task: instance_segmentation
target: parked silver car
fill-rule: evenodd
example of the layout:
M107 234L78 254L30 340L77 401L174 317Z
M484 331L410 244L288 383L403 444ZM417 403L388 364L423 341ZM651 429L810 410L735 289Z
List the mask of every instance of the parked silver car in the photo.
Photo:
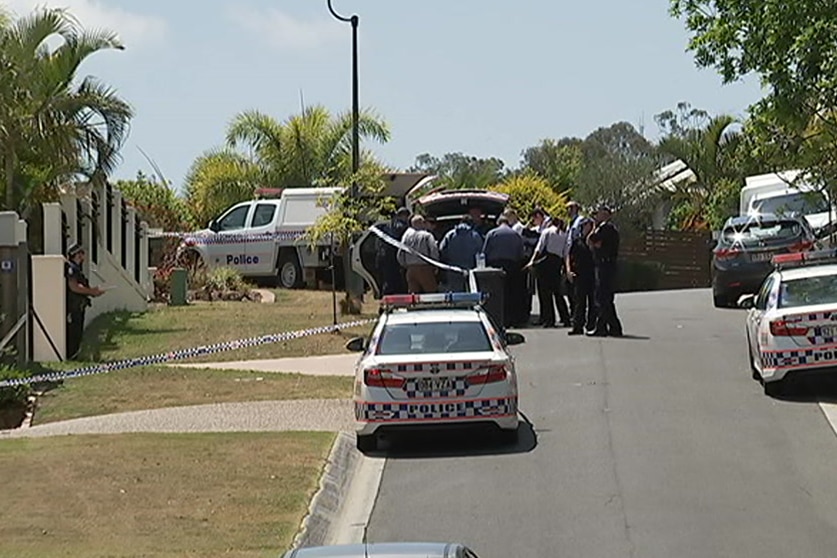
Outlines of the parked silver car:
M419 543L400 542L396 543L380 543L343 545L303 548L290 551L283 556L283 558L478 558L474 552L462 544L454 543Z

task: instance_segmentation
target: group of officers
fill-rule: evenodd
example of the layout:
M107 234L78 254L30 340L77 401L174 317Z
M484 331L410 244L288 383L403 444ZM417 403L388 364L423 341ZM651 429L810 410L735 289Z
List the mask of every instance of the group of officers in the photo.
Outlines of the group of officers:
M533 294L537 293L540 310L538 325L546 328L569 327L569 335L608 336L619 337L623 335L622 325L617 315L614 299L620 235L612 220L612 209L605 205L597 207L592 218L583 215L579 204L571 201L567 205L569 219L552 218L542 207L531 211L528 224L522 223L514 209L506 209L493 228L485 218L480 207L472 207L455 227L443 234L436 234L437 223L405 208L399 209L390 223L377 225L383 232L401 242L407 250L381 242L375 262L383 277L382 294L453 292L467 290L467 277L460 271L440 269L436 262L463 270L486 266L504 270L504 327L525 327L529 325Z

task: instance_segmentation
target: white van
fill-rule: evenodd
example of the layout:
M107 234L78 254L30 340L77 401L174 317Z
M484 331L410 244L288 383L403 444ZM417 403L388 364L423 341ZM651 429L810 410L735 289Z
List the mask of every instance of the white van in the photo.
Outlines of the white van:
M773 173L748 177L740 195L740 215L747 215L755 213L766 213L804 216L818 237L829 234L830 229L835 220L832 203L828 194L799 179L800 171L786 171L781 173Z

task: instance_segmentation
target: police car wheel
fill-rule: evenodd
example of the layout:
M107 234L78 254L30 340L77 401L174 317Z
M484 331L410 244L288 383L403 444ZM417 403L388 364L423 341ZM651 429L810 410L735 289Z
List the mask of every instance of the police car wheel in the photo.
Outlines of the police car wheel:
M299 288L303 282L303 273L298 261L294 255L286 255L280 259L278 267L278 282L280 287L287 289L292 289Z
M358 450L362 452L369 452L377 450L377 439L375 435L357 435L356 444Z

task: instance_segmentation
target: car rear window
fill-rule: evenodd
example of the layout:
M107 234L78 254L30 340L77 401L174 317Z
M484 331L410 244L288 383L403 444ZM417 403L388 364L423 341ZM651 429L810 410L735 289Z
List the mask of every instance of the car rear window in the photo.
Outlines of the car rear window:
M428 322L415 324L394 324L385 326L376 353L380 355L446 353L480 352L492 350L491 342L481 322Z
M770 221L756 222L729 227L723 230L723 239L728 243L735 243L747 245L756 244L761 241L768 240L774 240L792 239L801 235L803 230L801 224L793 219L786 221Z
M837 275L827 275L829 276L809 277L783 281L780 287L778 308L791 308L810 305L827 304L837 304Z

